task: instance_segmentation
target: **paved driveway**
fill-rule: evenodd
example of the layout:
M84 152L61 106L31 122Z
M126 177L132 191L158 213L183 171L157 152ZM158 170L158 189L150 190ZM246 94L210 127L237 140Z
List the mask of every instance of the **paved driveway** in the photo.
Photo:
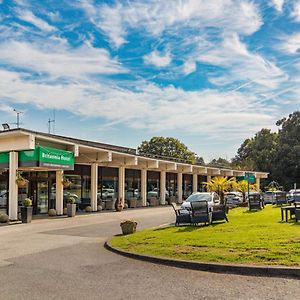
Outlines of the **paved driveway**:
M173 220L173 213L170 207L129 210L118 213L104 213L72 218L35 220L30 224L0 227L0 299L128 299L277 299L299 299L300 280L262 277L253 277L203 272L187 270L141 262L113 254L103 248L104 241L113 234L120 233L119 221L130 217L138 220L139 229L167 223Z

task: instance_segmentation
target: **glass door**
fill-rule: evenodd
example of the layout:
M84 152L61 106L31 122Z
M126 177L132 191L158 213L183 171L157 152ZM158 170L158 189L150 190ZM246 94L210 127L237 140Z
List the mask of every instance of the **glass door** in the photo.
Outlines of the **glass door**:
M48 212L48 181L38 181L37 183L36 198L37 210L37 214L49 213Z

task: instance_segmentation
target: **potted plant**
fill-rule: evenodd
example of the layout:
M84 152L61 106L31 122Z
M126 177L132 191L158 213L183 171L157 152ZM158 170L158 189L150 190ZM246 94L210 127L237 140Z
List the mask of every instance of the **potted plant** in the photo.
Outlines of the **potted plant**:
M68 178L64 177L63 176L62 184L64 188L69 188L70 187L72 183Z
M74 217L76 213L76 207L75 198L73 197L69 197L67 200L67 213L68 217Z
M137 223L136 221L132 220L124 220L126 221L122 221L120 224L122 231L123 235L127 234L131 234L135 232L136 231Z
M21 174L22 173L18 173L17 175L16 182L19 188L22 188L27 186L28 182L28 180L24 178Z
M28 198L25 198L23 201L23 206L21 208L21 217L22 223L30 223L32 219L32 200Z

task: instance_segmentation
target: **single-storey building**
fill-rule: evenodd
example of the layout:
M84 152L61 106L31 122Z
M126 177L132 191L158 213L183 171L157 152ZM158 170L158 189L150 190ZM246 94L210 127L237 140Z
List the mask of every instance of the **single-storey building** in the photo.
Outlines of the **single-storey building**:
M18 128L0 132L0 212L6 212L11 220L18 220L18 211L23 199L29 197L33 203L33 214L39 214L48 213L48 209L55 208L58 215L62 215L68 197L73 197L81 210L90 205L93 211L97 211L98 204L104 205L105 201L118 200L124 202L136 197L141 206L146 206L150 198L158 198L157 204L164 205L170 197L175 197L179 203L192 193L203 189L202 183L214 176L227 176L231 177L244 176L245 171L196 165L159 158L140 156L135 149L39 132ZM268 173L258 172L252 172L259 188L261 178L267 178ZM16 178L20 175L29 181L23 186L18 186Z

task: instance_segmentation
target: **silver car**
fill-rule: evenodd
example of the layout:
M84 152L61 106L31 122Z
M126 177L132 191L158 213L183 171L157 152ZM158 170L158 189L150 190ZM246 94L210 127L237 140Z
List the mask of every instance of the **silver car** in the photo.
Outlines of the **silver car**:
M208 206L210 211L213 211L213 206L221 204L220 203L220 198L218 194L214 192L196 192L189 196L186 200L181 206L181 213L189 213L191 210L191 202L203 201L207 201L208 202Z

